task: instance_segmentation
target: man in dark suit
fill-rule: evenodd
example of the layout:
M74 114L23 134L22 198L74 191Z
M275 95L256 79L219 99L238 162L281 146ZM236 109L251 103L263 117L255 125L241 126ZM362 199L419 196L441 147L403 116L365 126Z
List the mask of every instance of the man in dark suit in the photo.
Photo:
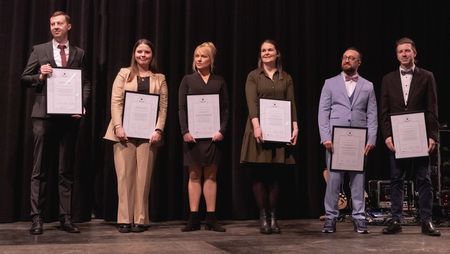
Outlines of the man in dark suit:
M405 113L417 111L424 111L428 138L428 153L431 154L436 150L436 143L438 139L437 95L436 90L436 85L433 73L424 69L420 68L415 65L415 58L417 54L415 44L410 38L402 38L396 42L396 54L400 65L399 69L385 75L382 80L381 97L381 112L382 130L386 145L390 151L391 198L391 204L392 222L387 228L383 229L383 234L395 234L402 231L401 222L403 206L403 197L404 175L407 170L411 170L415 174L416 182L416 188L419 193L419 204L422 232L424 234L432 236L440 236L440 232L436 229L432 223L432 185L430 177L429 157L421 157L402 159L395 159L395 149L394 142L392 138L392 129L390 119L390 114L401 113Z
M81 68L83 75L83 106L86 106L90 91L90 84L84 73L84 50L69 44L68 33L71 28L70 18L65 12L57 11L50 18L50 29L53 39L46 43L34 46L21 78L23 84L35 89L36 93L31 116L33 125L34 147L33 167L31 177L31 194L30 192L32 225L30 229L30 234L43 234L43 211L45 204L45 196L48 174L56 155L59 161L58 166L59 209L61 229L71 233L80 233L79 229L72 223L71 214L71 203L73 179L73 171L75 148L81 115L49 115L46 111L47 98L46 93L47 86L46 81L56 67Z

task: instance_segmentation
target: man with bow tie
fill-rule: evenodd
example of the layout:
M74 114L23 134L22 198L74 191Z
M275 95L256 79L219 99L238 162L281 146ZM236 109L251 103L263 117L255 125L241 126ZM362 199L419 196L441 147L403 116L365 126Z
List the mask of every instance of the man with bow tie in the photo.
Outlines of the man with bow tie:
M432 223L432 185L430 177L429 157L421 157L402 159L395 159L395 146L392 136L392 130L390 118L390 114L424 111L425 115L426 128L428 139L428 153L431 154L436 150L436 143L438 140L438 131L437 100L436 85L433 73L424 69L420 68L415 65L415 58L417 54L415 43L409 38L404 37L397 41L396 46L396 55L400 65L398 69L385 75L382 80L381 97L381 111L382 131L386 146L390 151L391 198L391 204L392 222L387 228L383 229L383 234L395 234L402 231L401 223L403 206L403 189L405 172L409 170L415 175L416 181L416 189L419 193L419 204L422 233L431 236L440 236L440 232L436 229Z
M346 50L342 56L341 66L342 72L334 77L326 80L321 93L318 112L318 120L321 142L326 150L326 161L329 174L324 202L325 210L325 221L322 232L327 233L334 233L336 230L336 220L339 216L338 203L338 197L345 172L330 171L330 157L333 152L332 133L333 126L368 127L368 137L364 152L366 156L375 145L377 132L377 107L373 83L358 75L358 69L361 64L361 53L355 48L351 47ZM352 217L354 225L354 231L360 233L365 234L369 232L365 221L364 178L364 172L349 172L352 203Z

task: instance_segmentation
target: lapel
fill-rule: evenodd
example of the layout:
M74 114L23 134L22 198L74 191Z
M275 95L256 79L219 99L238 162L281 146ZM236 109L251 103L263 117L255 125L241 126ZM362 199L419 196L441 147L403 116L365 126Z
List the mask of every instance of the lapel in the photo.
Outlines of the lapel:
M149 79L149 93L154 94L156 94L156 79L156 75L152 72ZM153 82L153 86L152 84Z
M359 95L362 88L363 82L361 80L361 76L358 75L358 77L359 77L355 87L355 89L353 93L353 99L351 105L352 108Z
M400 76L401 75L399 70L397 69L393 74L393 78L391 86L393 88L391 88L393 92L395 97L402 101L402 103L405 107L406 106L404 101L402 84Z
M50 42L48 42L45 48L45 53L50 62L50 64L52 67L56 67L56 63L54 59L53 50L53 44L51 40Z
M410 101L410 99L415 98L412 96L415 96L415 92L419 90L418 87L420 85L419 80L421 80L421 77L422 73L418 67L416 66L414 71L410 86L409 96L408 97L408 101Z
M67 63L67 67L68 67L72 66L76 53L76 47L69 43L69 57Z

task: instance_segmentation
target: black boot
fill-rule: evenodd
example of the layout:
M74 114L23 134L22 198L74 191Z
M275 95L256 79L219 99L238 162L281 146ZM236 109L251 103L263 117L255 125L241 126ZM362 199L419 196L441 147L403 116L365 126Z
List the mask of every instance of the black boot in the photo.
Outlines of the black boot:
M227 230L221 226L218 222L215 212L207 212L206 216L205 225L205 230L210 230L218 232L224 232Z
M191 231L200 230L200 222L198 214L198 212L190 212L189 218L187 223L186 226L181 229L182 232L187 232Z
M270 224L271 232L275 234L280 234L281 232L281 231L278 225L277 220L276 213L274 209L270 211Z
M268 218L267 213L265 209L261 209L260 212L260 233L265 234L269 234L273 233L271 231L270 225L268 221Z

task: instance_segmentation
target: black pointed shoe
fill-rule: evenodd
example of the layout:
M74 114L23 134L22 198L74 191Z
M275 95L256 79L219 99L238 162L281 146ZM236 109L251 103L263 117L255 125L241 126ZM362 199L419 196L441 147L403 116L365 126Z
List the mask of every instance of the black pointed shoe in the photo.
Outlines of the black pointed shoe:
M396 234L402 232L402 228L401 223L397 220L395 220L387 227L382 230L382 233L385 234Z
M41 216L39 215L34 215L32 219L32 223L31 227L29 231L30 234L34 235L38 235L43 234L43 220Z
M125 224L119 224L118 227L118 232L123 233L130 233L131 231L131 224L127 223Z
M73 223L70 217L68 216L64 216L60 221L60 226L61 230L65 231L69 233L80 233L80 232L79 228L75 225Z
M429 222L422 222L421 229L422 234L423 234L431 236L441 236L441 234L439 230L437 230L431 221L427 221Z
M142 224L133 224L131 227L131 232L136 233L141 233L145 231L146 231L146 227Z

